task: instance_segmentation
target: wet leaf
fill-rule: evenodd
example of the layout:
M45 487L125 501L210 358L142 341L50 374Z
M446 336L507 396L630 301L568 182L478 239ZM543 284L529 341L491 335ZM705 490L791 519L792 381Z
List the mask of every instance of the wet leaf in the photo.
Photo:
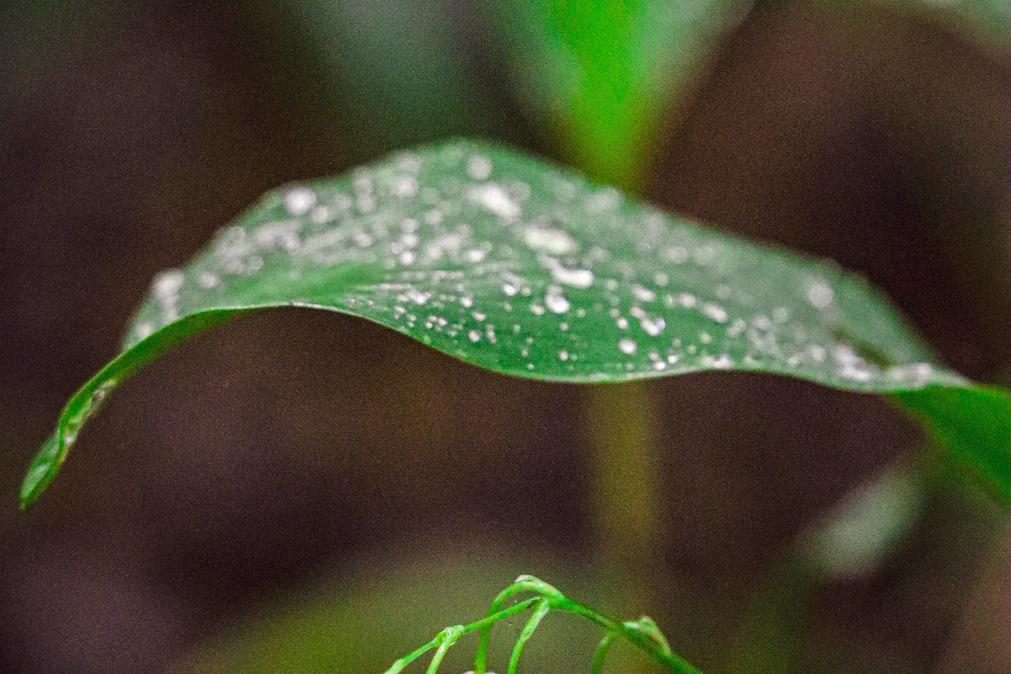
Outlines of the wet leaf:
M134 371L187 337L237 315L273 307L303 307L335 311L375 321L465 362L503 374L558 382L617 382L701 371L728 370L786 375L849 391L890 394L918 415L942 443L1007 497L1011 413L1006 390L979 386L942 367L889 303L863 280L833 265L742 240L667 214L553 164L484 142L456 141L398 154L340 177L291 186L270 193L225 229L187 267L161 272L130 327L122 352L71 398L50 441L41 449L23 485L22 503L31 504L54 477L85 422L105 397Z

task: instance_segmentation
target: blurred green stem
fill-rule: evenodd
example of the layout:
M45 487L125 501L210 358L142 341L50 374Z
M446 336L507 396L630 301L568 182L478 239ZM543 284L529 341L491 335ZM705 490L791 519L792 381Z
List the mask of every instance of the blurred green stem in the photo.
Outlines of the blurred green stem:
M659 510L661 486L654 461L654 446L651 424L651 406L646 384L637 383L624 385L588 388L585 403L592 448L595 484L595 512L601 571L609 581L609 589L619 595L626 611L635 606L640 610L647 608L650 598L650 575L651 560L659 532Z

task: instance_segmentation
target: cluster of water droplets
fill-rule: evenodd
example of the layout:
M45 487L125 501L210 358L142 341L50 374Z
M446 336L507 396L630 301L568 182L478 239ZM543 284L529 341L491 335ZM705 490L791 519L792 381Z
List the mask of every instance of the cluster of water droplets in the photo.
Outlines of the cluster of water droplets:
M839 301L841 284L850 295L865 291L834 269L747 245L632 202L614 189L595 187L573 174L503 150L464 142L400 154L337 180L295 185L268 195L236 224L222 230L209 249L185 270L170 270L159 275L129 338L134 342L189 313L222 306L287 305L332 308L366 316L478 365L550 378L601 379L700 369L747 369L795 372L856 386L878 382L927 382L934 368L901 351L902 328L886 314L863 317L855 327ZM869 332L881 335L870 351L847 335Z

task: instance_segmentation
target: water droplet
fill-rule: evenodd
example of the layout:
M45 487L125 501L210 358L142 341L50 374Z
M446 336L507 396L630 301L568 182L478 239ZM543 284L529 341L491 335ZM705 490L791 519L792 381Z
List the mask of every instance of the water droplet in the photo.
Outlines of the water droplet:
M564 362L569 360L570 356L569 352L565 350L561 350L558 354L559 359Z
M468 333L468 339L472 342L476 343L476 342L480 341L481 337L481 333L477 330L472 329Z
M635 283L632 287L632 294L637 299L644 302L650 302L655 301L656 297L655 292Z
M506 220L511 220L517 218L521 212L520 206L507 192L502 186L494 183L490 183L471 188L468 194L470 198L495 215Z
M618 345L619 349L624 353L628 355L631 355L635 353L638 347L637 343L631 339L626 338L619 340Z
M203 271L197 276L198 283L202 288L211 289L220 285L221 281L220 277L216 274L207 271Z
M702 357L702 365L716 369L730 369L734 364L732 359L729 355L724 353L715 356L709 355Z
M932 376L934 371L932 366L928 363L909 363L888 368L885 374L890 380L913 384L922 384L929 380Z
M664 317L645 317L640 320L640 325L647 334L654 337L659 335L664 329L666 325Z
M482 155L474 155L467 161L467 172L470 177L475 180L485 180L489 178L492 172L492 162L486 157Z
M701 310L705 316L718 323L725 323L728 319L728 312L722 307L712 303L707 303L702 305Z
M548 309L554 313L559 314L566 313L570 308L570 303L558 286L549 286L545 296L545 304Z
M664 318L659 316L652 316L648 314L640 307L635 306L630 309L632 316L638 319L641 328L650 336L657 336L665 329L666 323Z
M577 249L578 244L569 234L562 230L541 226L530 226L525 229L523 233L524 242L532 248L556 255L562 255L571 253Z
M406 295L408 299L416 304L421 305L425 304L431 298L431 293L421 291L415 288L412 288L407 291Z
M174 301L185 280L184 274L179 269L168 269L157 274L152 283L152 294L159 300L163 302Z
M556 282L573 287L580 288L588 288L593 285L594 275L590 269L568 268L563 265L553 258L545 257L542 261L548 268L551 273L552 277Z
M392 182L391 191L395 196L403 198L409 198L415 196L418 190L418 184L417 179L412 176L399 176Z
M806 296L811 305L819 309L826 309L834 302L834 291L823 279L817 279L809 283L806 292Z
M697 298L693 294L685 292L681 292L676 298L679 305L685 308L692 308L696 306L697 302Z
M317 198L314 192L310 189L306 187L295 187L288 190L283 197L284 206L288 213L293 216L300 216L305 214L316 204Z

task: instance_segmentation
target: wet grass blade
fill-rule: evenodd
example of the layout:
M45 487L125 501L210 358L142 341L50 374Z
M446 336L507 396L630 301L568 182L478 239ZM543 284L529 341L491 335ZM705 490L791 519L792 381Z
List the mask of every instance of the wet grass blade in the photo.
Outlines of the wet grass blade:
M976 384L941 366L886 299L858 277L830 264L746 241L667 214L559 166L486 142L454 141L400 153L337 178L290 186L270 193L219 233L206 249L183 268L160 273L131 325L121 353L74 395L27 474L20 497L24 506L32 504L53 479L84 424L114 387L172 346L224 320L255 310L292 306L334 311L375 321L464 362L506 375L561 382L617 382L703 371L738 371L785 375L848 391L891 395L923 421L940 443L1008 499L1011 426L1008 391Z

